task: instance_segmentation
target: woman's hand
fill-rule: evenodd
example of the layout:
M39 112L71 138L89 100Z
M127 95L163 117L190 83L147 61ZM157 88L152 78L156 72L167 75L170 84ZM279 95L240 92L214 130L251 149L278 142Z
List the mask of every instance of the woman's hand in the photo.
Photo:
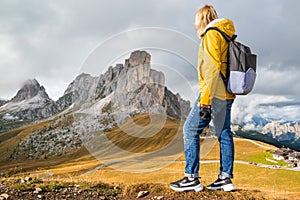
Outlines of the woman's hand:
M210 120L211 118L211 106L209 105L200 104L200 117L204 120Z

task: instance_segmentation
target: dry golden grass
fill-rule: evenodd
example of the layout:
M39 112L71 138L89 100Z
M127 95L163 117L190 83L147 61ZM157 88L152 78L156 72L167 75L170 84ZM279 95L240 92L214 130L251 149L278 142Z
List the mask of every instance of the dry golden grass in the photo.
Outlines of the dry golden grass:
M142 114L137 117L133 118L133 122L140 127L130 127L130 123L128 122L116 128L109 132L104 133L109 140L111 142L120 148L124 150L136 153L140 153L151 152L158 150L167 145L173 140L177 132L181 129L179 121L175 119L167 118L163 128L159 128L159 123L153 122L151 126L148 126L151 121L148 114ZM153 116L158 120L165 118L158 115ZM136 137L129 134L126 132L132 133L134 131L135 135L140 135L140 137ZM160 130L155 134L153 135L153 130ZM144 137L148 135L152 135L149 137ZM127 131L122 131L126 128Z
M22 139L31 134L35 131L43 128L49 126L49 122L42 122L37 124L19 128L9 131L1 133L2 139L4 140L1 140L0 150L1 154L0 161L6 161L9 157L16 145L21 142ZM13 137L10 136L13 135Z
M34 174L39 177L43 177L45 172L54 172L53 176L47 177L50 181L73 182L84 182L97 183L102 182L112 184L132 184L151 183L162 184L167 187L168 183L178 179L182 178L185 165L183 153L179 154L177 161L156 171L140 173L134 173L116 170L116 166L105 167L87 175L81 176L86 172L102 164L101 162L96 159L83 147L77 151L70 154L45 160L20 160L7 162L5 159L14 146L23 138L30 134L34 131L48 125L48 121L40 124L30 126L14 130L10 133L16 135L12 138L7 137L7 140L0 144L0 151L5 153L1 156L0 171L13 170L12 174L15 174L14 178L19 177L23 177L29 174ZM236 186L240 189L252 191L258 190L263 191L266 196L272 199L277 198L295 199L300 198L300 172L291 171L279 169L271 169L250 165L240 164L236 163L234 170L235 177L233 180ZM117 145L123 149L132 152L137 152L141 153L154 151L169 143L177 132L181 130L179 121L174 119L167 119L163 130L146 141L141 141L140 138L135 138L124 133L121 128L117 128L105 134L107 137ZM276 148L258 141L254 143L248 140L244 139L235 138L235 148L236 152L235 156L236 160L240 160L249 161L249 156L257 156L269 149L275 150ZM216 139L211 138L201 139L201 160L219 160L219 144ZM200 171L201 181L205 186L216 179L219 169L219 162L201 164ZM148 115L141 115L134 118L134 122L145 127L150 123ZM141 168L146 167L141 164Z
M300 189L300 173L291 171L270 169L250 165L246 165L235 163L235 178L232 180L239 190L258 191L262 191L266 197L273 199L278 198L284 198L289 199L296 198L300 198L299 187ZM176 162L167 167L157 171L141 173L134 173L119 171L110 167L106 167L102 169L85 176L76 176L76 173L66 173L70 170L76 170L76 168L67 166L63 166L49 170L49 171L57 173L55 176L50 178L51 181L56 180L64 182L80 182L84 181L92 183L102 182L117 185L131 185L145 183L163 184L166 188L169 182L182 178L185 164L182 162ZM200 174L202 184L206 185L215 180L219 169L219 163L210 163L208 164L201 164ZM88 165L80 164L80 162L77 168L88 167Z
M295 197L300 198L300 190L299 192L300 184L300 173L295 171L291 171L280 169L271 169L254 166L251 165L235 164L235 178L234 180L237 186L241 187L240 188L249 190L254 188L265 192L269 198L281 198L292 199Z
M63 182L80 182L85 181L95 184L99 182L120 185L128 184L129 185L147 183L163 184L167 187L168 183L178 179L182 178L185 165L185 161L180 161L174 162L168 166L157 171L140 173L133 173L115 170L113 166L109 167L105 167L90 174L83 176L79 176L101 164L98 160L94 159L88 155L82 155L82 156L61 164L52 166L51 168L36 171L31 174L49 171L56 174L48 179L52 181L56 180ZM300 198L300 193L298 190L300 187L300 173L281 169L271 169L250 165L235 163L235 167L234 171L235 177L233 180L238 189L253 191L262 191L266 197L273 199L278 198L295 199ZM201 181L205 186L215 180L219 169L219 163L213 163L201 164L200 171ZM237 151L237 155L242 159L243 152L242 150L246 148L253 153L257 151L259 153L262 149L258 150L258 146L246 140L242 139L235 139L235 143ZM206 159L213 160L218 159L218 142L209 154Z

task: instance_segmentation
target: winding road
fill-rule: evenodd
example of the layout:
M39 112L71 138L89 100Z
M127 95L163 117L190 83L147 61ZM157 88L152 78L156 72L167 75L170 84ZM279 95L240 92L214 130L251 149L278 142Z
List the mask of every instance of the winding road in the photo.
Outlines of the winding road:
M253 163L239 160L235 160L234 163L236 163L250 165L272 169L281 169L295 171L300 171L300 167L295 168L281 167L283 166L270 165L258 163ZM146 162L148 161L138 160L118 160L120 161L115 161L102 164L99 166L88 171L83 174L79 175L81 176L84 176L92 173L105 167L124 162ZM218 160L201 160L201 164L217 163L221 161ZM171 161L162 160L158 160L155 162L169 162ZM183 163L186 161L177 160L172 162L178 162ZM154 162L152 161L151 161L149 162Z
M281 169L295 171L299 171L300 173L300 167L290 168L291 167L286 167L275 165L269 165L260 163L248 162L240 160L235 160L234 162L236 163L248 165L252 165L256 166L261 167L272 169ZM129 159L127 160L118 160L105 163L102 164L80 175L80 176L84 176L92 173L105 167L112 166L112 165L121 163L126 162L147 162L147 160L145 160ZM32 174L32 176L34 176L43 174L46 175L41 178L44 179L54 175L56 173L50 172L42 172L40 173ZM247 140L252 143L258 146L263 148L270 149L270 146L266 146L252 140L246 139ZM217 163L221 161L218 160L201 160L201 164ZM155 160L155 162L175 162L185 163L185 161L183 160L172 161L168 160ZM154 162L153 160L152 160L148 162Z

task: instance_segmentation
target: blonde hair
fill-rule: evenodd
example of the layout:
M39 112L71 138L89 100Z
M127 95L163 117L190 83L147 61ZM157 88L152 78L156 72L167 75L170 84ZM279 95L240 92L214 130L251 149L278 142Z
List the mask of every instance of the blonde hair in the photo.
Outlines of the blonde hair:
M195 18L195 25L197 33L197 35L200 39L203 35L203 32L205 28L209 23L215 19L219 18L218 17L217 13L213 6L209 5L205 5L197 11Z

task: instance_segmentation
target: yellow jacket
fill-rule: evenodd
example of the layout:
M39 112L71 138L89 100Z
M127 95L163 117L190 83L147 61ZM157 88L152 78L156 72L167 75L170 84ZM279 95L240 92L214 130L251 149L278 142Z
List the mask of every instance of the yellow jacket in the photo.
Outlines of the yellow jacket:
M212 98L217 98L223 100L235 99L235 95L227 92L225 85L220 75L220 71L226 77L226 68L228 43L219 32L214 30L210 30L201 38L201 42L199 47L198 62L198 82L200 95L201 95L199 104L212 105ZM221 30L225 32L228 36L232 37L235 32L234 24L231 20L227 19L217 19L210 22L207 26L204 31L209 27L217 27Z

